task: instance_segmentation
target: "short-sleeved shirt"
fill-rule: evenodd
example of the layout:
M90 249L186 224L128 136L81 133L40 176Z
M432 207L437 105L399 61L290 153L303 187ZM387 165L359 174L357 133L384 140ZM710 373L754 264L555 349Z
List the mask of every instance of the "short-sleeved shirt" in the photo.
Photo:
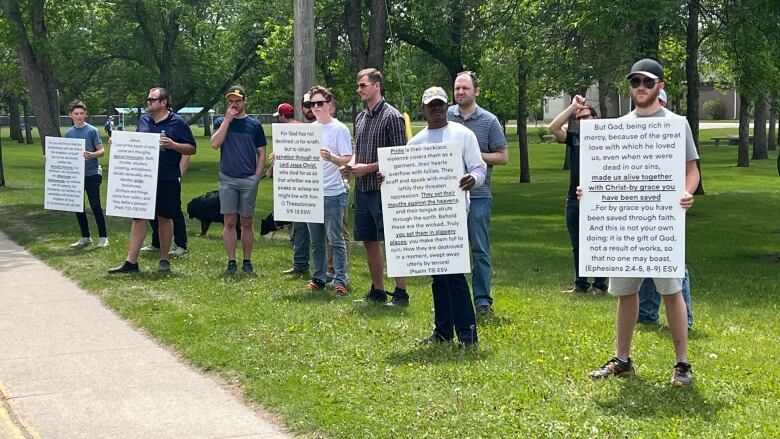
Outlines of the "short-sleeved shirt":
M374 163L378 161L378 148L405 145L407 141L403 117L398 110L382 99L373 109L365 108L357 117L354 125L355 135L355 163ZM356 190L364 192L379 190L380 186L377 180L376 171L356 178Z
M645 116L636 114L635 110L621 117L621 119L626 119L648 117L657 117L680 118L685 119L686 139L686 161L697 160L699 157L693 137L691 129L687 119L663 107L660 110L653 114Z
M579 186L580 156L580 142L579 133L570 131L567 131L565 143L569 149L570 153L570 182L568 192L568 197L571 199L577 199L576 190L577 186Z
M236 178L245 178L254 175L257 170L258 148L265 148L267 143L263 128L259 121L248 116L240 119L233 119L230 123L225 139L220 148L220 172L228 176ZM214 123L214 130L218 130L224 121L224 117L218 117Z
M175 113L169 112L167 117L158 123L154 119L151 113L144 114L139 120L137 128L137 132L159 133L165 130L165 136L177 143L189 144L196 148L196 143L190 127L182 117ZM160 151L158 171L158 181L178 181L181 176L179 164L181 159L181 153L172 149L165 149Z
M463 145L462 156L464 167L464 171L471 174L475 179L475 184L474 188L481 186L485 182L487 165L482 158L476 136L473 132L459 123L451 122L441 128L433 129L425 128L416 134L407 144L414 145L433 143L458 143Z
M97 128L89 124L86 124L82 127L78 128L74 126L70 127L65 134L66 138L85 139L85 151L89 152L93 152L97 150L97 146L103 143L102 139ZM85 177L102 174L102 170L97 158L92 158L85 161Z
M329 150L333 155L342 156L348 156L352 154L352 149L351 136L348 128L340 121L334 119L326 124L322 124L323 147ZM323 169L323 176L324 182L323 192L324 196L335 196L344 193L346 189L338 166L331 162L323 160L324 164ZM317 124L320 122L313 122Z
M507 142L503 132L503 128L495 115L477 105L475 110L469 117L465 119L461 116L458 105L453 105L448 108L447 116L448 120L462 124L474 132L479 143L481 153L491 153L501 151L507 149ZM471 198L492 198L491 187L491 178L493 165L488 165L486 179L482 186L475 188L470 191Z

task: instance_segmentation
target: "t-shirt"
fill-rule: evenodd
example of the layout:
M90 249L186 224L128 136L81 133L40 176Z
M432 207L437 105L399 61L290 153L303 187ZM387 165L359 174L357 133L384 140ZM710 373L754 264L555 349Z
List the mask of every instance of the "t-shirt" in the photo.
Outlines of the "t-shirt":
M85 151L89 152L93 152L97 150L97 146L103 143L102 139L97 128L89 124L86 124L82 127L78 128L73 126L68 129L65 134L65 138L84 139L85 141ZM92 158L85 161L85 176L102 175L102 169L97 158Z
M453 105L448 108L447 116L449 121L457 122L465 126L474 132L477 138L481 152L486 153L498 152L507 148L507 142L503 132L503 128L495 115L477 105L475 110L466 120L461 116L458 105ZM488 165L485 183L481 186L470 191L470 198L492 198L491 187L491 178L493 165Z
M170 111L167 117L159 123L155 122L151 113L144 114L139 120L137 128L137 132L159 133L164 130L167 137L178 143L189 144L196 148L196 143L190 127L182 117ZM160 151L158 171L158 181L177 181L181 177L179 165L181 158L181 153L172 149L165 149Z
M686 139L686 161L697 160L699 156L696 150L695 142L693 138L691 129L687 119L663 107L660 110L653 114L645 116L637 115L635 110L621 117L621 119L626 119L648 117L657 117L680 118L685 119Z
M458 123L452 122L448 122L445 127L434 129L425 128L416 134L407 144L412 145L436 143L459 143L463 145L462 155L464 171L472 175L476 181L474 187L478 187L482 185L485 180L487 166L483 160L481 154L476 136L471 130Z
M265 148L267 143L262 125L254 118L248 116L240 119L235 118L231 121L224 141L220 148L220 172L228 176L236 178L246 178L255 174L257 169L258 148ZM224 117L218 117L214 123L214 130L218 130L224 121Z
M342 156L347 156L352 155L352 149L351 136L347 127L340 121L334 119L329 122L322 125L323 143L323 147L329 150L333 155ZM335 196L344 193L346 189L338 166L331 162L323 160L324 164L323 169L323 181L324 185L323 190L324 196ZM316 125L320 122L314 122Z

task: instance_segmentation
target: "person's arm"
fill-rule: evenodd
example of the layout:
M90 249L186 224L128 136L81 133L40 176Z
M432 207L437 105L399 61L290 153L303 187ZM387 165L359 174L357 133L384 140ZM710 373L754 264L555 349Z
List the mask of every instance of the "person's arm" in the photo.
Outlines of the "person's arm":
M554 118L551 122L549 128L551 132L555 137L558 142L563 143L566 141L566 130L563 129L563 125L568 121L573 113L580 109L585 108L585 98L577 94L572 100L571 104Z
M700 174L695 160L690 160L686 162L685 191L681 199L681 207L686 210L692 206L694 199L693 194L698 187L700 179Z
M233 119L238 113L232 104L226 109L224 117L216 130L211 137L211 144L214 149L219 149L224 142L228 131L229 126ZM215 121L215 125L217 124Z
M257 155L256 168L255 175L259 177L263 172L265 165L266 145L263 145L257 148Z
M488 133L488 152L482 152L481 154L483 159L487 165L503 165L507 164L509 158L506 138L504 134L502 125L494 115Z
M181 176L185 176L184 175L187 171L189 167L192 155L182 155L179 165L180 171Z
M482 152L481 155L484 162L488 165L505 165L508 161L508 151L506 147L495 152Z
M482 158L476 137L473 133L469 132L470 136L465 137L463 149L463 159L468 173L461 178L459 185L461 190L466 191L482 185L485 181L487 170L487 166Z

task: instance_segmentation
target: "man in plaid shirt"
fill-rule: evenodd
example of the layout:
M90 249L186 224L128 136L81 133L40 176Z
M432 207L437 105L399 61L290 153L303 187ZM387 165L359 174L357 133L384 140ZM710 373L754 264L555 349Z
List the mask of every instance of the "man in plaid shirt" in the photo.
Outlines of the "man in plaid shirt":
M406 291L406 278L396 278L396 287L392 293L384 290L384 258L380 242L384 240L380 186L377 180L378 164L378 148L405 145L407 141L403 117L398 110L386 102L383 96L383 78L381 72L373 68L367 68L357 73L357 93L367 106L357 117L354 125L355 153L351 162L342 172L345 178L356 176L354 211L355 216L354 231L354 240L363 242L367 256L367 261L372 283L370 290L364 296L363 301L384 304L389 294L393 299L387 306L408 306L409 297Z

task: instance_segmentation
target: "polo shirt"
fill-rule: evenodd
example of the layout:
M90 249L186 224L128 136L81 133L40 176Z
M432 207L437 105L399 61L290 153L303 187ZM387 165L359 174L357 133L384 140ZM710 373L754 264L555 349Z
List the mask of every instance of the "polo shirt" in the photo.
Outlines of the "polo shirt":
M151 113L144 114L139 120L136 132L159 133L164 130L167 137L178 143L184 143L197 147L193 134L189 126L183 118L175 113L169 112L167 117L158 123L154 121L154 119ZM158 170L158 181L178 181L181 176L179 164L181 159L181 153L172 149L165 149L160 151Z

